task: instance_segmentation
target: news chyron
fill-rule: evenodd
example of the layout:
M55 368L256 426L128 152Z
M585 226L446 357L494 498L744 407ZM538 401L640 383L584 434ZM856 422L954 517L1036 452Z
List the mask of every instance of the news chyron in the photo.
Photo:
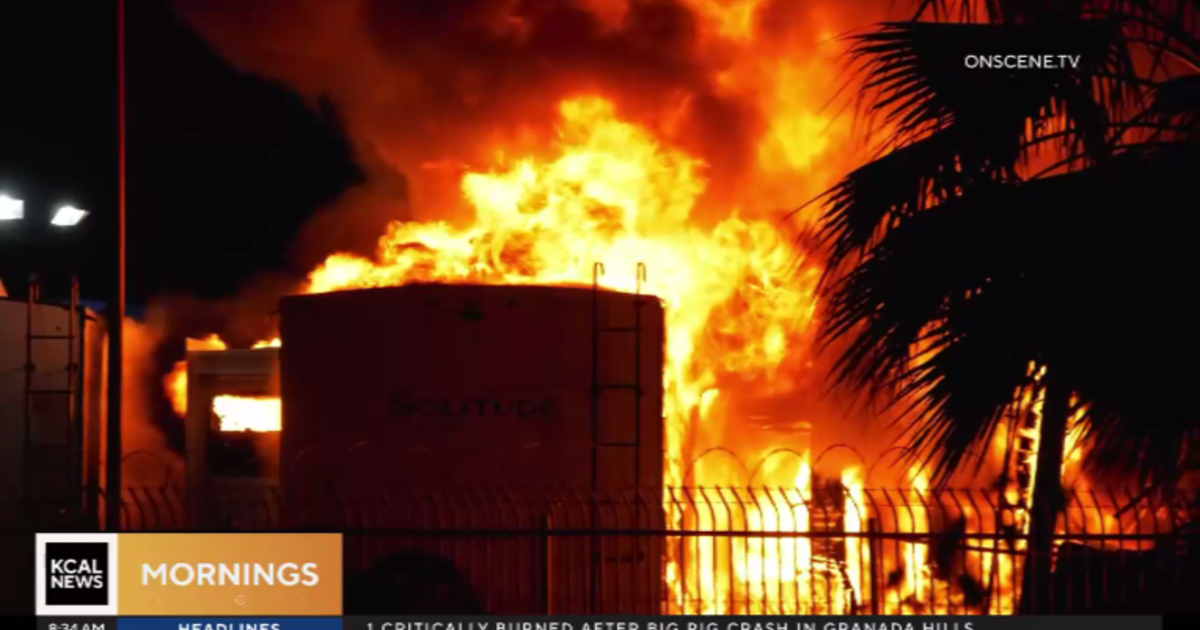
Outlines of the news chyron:
M129 617L250 617L293 616L338 617L342 615L342 545L341 534L145 534L38 534L36 542L36 613L44 617Z

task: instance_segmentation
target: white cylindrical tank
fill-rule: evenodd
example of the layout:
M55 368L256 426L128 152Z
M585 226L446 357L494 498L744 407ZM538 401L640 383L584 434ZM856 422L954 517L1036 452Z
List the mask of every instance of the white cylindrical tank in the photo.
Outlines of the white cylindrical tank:
M285 298L281 303L282 485L288 516L326 519L299 524L325 528L390 527L440 532L448 526L531 530L529 536L464 538L453 542L427 537L414 540L347 537L347 567L407 548L441 555L470 572L489 613L519 614L583 612L594 595L592 611L618 610L618 601L637 602L639 612L653 612L661 601L662 539L654 536L609 535L601 542L578 536L550 536L549 530L662 528L663 420L664 312L657 298L578 287L412 285ZM605 584L593 594L587 580ZM435 497L434 506L413 496ZM547 494L546 487L571 489Z
M99 486L101 479L105 346L106 330L95 314L81 307L73 314L67 306L0 298L0 507L0 527L24 521L47 527L62 525L61 518L70 518L73 526L81 515L95 514L95 506L89 504L85 486ZM26 362L32 367L27 381Z
M413 487L559 485L583 488L623 488L661 484L664 315L657 298L583 288L528 286L414 285L284 298L281 304L281 386L283 398L282 468L286 487L297 491L331 483L359 489L382 485Z

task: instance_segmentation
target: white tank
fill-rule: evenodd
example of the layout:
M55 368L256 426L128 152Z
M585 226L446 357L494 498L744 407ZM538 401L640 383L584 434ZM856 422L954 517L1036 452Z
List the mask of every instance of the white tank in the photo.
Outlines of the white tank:
M662 541L659 537L550 535L551 530L660 528L663 463L664 312L658 298L578 287L421 285L285 298L281 303L282 487L289 514L320 515L324 528L366 526L444 530L448 519L477 528L526 529L529 536L461 538L455 540L348 537L347 567L407 548L440 555L470 574L489 614L583 613L594 596L592 611L608 612L634 601L637 612L656 612L661 601ZM437 497L433 508L420 495Z
M315 488L334 480L346 487L542 486L551 484L581 488L624 488L662 484L664 314L658 299L580 287L417 285L284 298L281 304L283 423L281 468L289 492Z
M40 526L61 526L65 521L78 527L78 517L96 512L83 488L100 486L103 430L106 332L97 315L80 307L72 323L69 307L0 298L0 528L25 520ZM27 354L33 370L26 376Z

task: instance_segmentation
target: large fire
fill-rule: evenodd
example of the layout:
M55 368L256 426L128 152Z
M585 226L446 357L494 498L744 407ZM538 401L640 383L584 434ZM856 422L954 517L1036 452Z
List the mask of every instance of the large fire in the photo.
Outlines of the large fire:
M823 270L819 260L801 248L789 229L775 213L826 187L855 160L843 143L849 123L821 112L824 97L805 92L805 84L835 73L828 59L811 53L814 41L753 44L755 1L693 0L687 3L703 20L708 37L742 48L712 78L720 89L753 102L763 118L751 158L754 175L740 181L739 202L717 211L707 205L712 179L711 165L675 137L670 112L656 125L623 113L618 97L588 90L558 101L552 147L514 156L508 146L489 146L492 162L462 172L458 188L474 215L470 221L396 221L389 226L374 257L334 254L310 274L304 292L315 293L420 282L563 285L589 285L654 294L666 304L665 486L718 488L742 513L689 510L666 501L669 525L677 530L762 532L767 535L737 545L720 536L689 536L670 545L664 576L671 593L665 609L673 613L1011 612L1020 568L1016 548L1004 548L1001 529L1025 530L1030 486L1014 479L998 492L1004 500L1004 521L977 528L990 537L963 554L961 568L997 596L969 603L952 576L936 573L929 536L935 526L927 475L919 470L900 470L895 481L908 489L885 496L890 514L881 514L865 465L848 465L825 471L798 434L769 436L740 425L757 399L786 399L815 368L811 345L818 318L817 283ZM224 430L279 430L279 400L219 396L212 404ZM1036 422L997 432L992 457L1002 468L1024 466L1029 480L1036 443L1014 453L1011 444L1036 435ZM179 414L186 412L186 365L181 363L165 383ZM729 447L744 462L758 462L753 476L727 459L706 456L715 447ZM1088 483L1078 472L1078 439L1070 439L1065 465L1078 485ZM594 0L595 9L618 24L625 3ZM880 531L903 536L887 546L873 547L866 534ZM800 534L839 531L843 544ZM988 519L963 506L959 516L974 524ZM1026 398L1023 414L1036 419L1040 401ZM191 349L223 349L220 339L209 339ZM1091 522L1092 531L1112 531L1114 522ZM833 23L816 40L827 43ZM281 345L276 337L253 347ZM812 507L833 494L820 512ZM780 420L836 421L817 417Z
M724 398L752 393L785 396L795 384L787 367L807 353L816 312L815 284L821 271L777 222L742 217L735 211L705 230L690 215L706 186L704 162L663 142L646 129L621 119L612 103L595 95L563 100L556 156L499 161L495 171L465 174L461 189L476 211L475 222L461 227L442 222L397 222L389 228L374 259L335 254L310 275L308 293L433 281L505 284L590 284L598 261L611 271L595 279L606 288L632 292L640 285L632 264L640 260L650 271L639 288L666 302L668 341L665 370L666 486L782 488L754 498L743 516L693 513L669 505L672 526L721 531L742 525L752 531L789 533L813 531L814 469L808 450L795 460L765 459L756 479L747 479L723 462L699 458L697 434L723 435L729 407L718 404ZM741 547L725 548L709 537L693 537L669 558L666 574L673 591L670 609L682 612L848 612L865 606L875 597L868 576L872 551L862 538L870 518L862 469L848 468L835 474L844 495L840 529L851 536L839 555L805 537L753 540ZM885 613L928 609L927 604L950 586L930 577L928 543L916 540L899 543L888 561L901 573L876 603ZM279 430L279 400L219 395L212 403L223 430ZM914 470L897 519L897 530L914 534L931 531L922 495L928 482ZM181 363L166 381L178 411L186 411L186 364ZM745 439L740 445L747 460L763 459L782 444ZM224 349L225 343L214 338L191 342L191 350ZM989 554L974 553L976 569L987 574ZM1011 564L994 572L1008 583L1015 569ZM254 347L279 346L273 338Z
M467 174L462 181L463 192L476 210L476 222L463 228L443 223L396 223L382 240L377 260L335 255L311 275L310 293L361 287L392 286L415 281L464 282L506 284L591 284L596 261L609 271L598 279L602 287L632 292L638 287L634 264L642 261L649 271L642 288L664 300L667 312L666 416L667 484L712 483L719 479L684 479L686 432L707 422L708 412L720 394L719 378L732 374L785 389L788 383L776 379L780 365L793 353L813 322L818 267L801 264L789 237L773 222L740 218L736 212L707 229L691 221L691 213L705 186L703 162L660 142L645 129L618 119L611 103L598 97L583 97L562 102L558 157L550 160L522 159L503 164L495 172Z
M462 178L462 192L476 210L475 222L462 227L443 222L397 222L389 228L374 259L335 254L311 274L306 291L314 293L419 282L460 282L506 284L591 284L596 261L612 271L595 279L605 288L626 291L639 289L660 297L666 304L668 335L665 372L666 486L781 488L752 498L743 516L686 512L669 503L672 526L718 531L744 527L751 531L793 533L813 532L814 469L808 450L795 461L765 459L773 449L794 444L742 440L744 459L764 461L755 480L746 479L731 466L698 457L697 434L723 435L730 418L720 399L746 394L784 396L794 387L791 371L808 351L817 307L815 286L821 271L777 222L741 217L736 211L705 230L690 215L706 186L704 162L657 139L649 130L621 119L612 102L593 95L562 101L557 156L499 161L494 171L469 173ZM862 469L851 467L834 472L843 498L839 528L848 538L838 553L804 537L763 538L727 549L709 537L692 537L669 558L665 576L674 591L668 609L678 612L847 613L873 605L882 612L969 612L948 581L931 575L929 541L908 539L875 560L864 538L871 512ZM279 399L224 395L214 398L213 409L224 431L278 431L280 423ZM915 469L909 474L893 519L899 533L930 533L927 479ZM1010 555L984 545L969 554L965 563L974 575L990 576L997 587L1012 590L1018 567ZM177 413L186 413L186 363L181 361L165 382ZM1020 528L1026 527L1018 512L1028 504L1028 489L1014 483L1008 490ZM872 583L868 575L873 562L888 564L897 577L885 585ZM221 350L227 346L218 337L189 341L189 350ZM989 612L1012 612L1012 597L992 600ZM1079 462L1076 440L1070 440L1066 467ZM651 270L640 284L632 264L638 260ZM254 344L255 348L280 346L276 337ZM1035 417L1041 401L1025 400ZM1036 435L1035 426L1018 429L1023 436ZM995 443L1001 452L1008 439L1001 434Z

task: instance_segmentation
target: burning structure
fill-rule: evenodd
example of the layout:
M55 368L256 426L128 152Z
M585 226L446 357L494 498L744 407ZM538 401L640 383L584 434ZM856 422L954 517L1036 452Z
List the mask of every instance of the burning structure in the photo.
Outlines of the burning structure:
M339 483L360 484L382 497L379 452L397 481L437 487L558 477L594 491L634 487L658 495L649 501L609 496L609 504L654 506L662 514L665 546L647 571L663 591L653 602L669 612L1011 612L1017 596L1042 400L1018 391L1019 408L992 438L981 475L958 480L987 490L969 497L931 491L927 470L875 465L897 438L873 413L848 417L819 387L827 367L812 349L821 313L816 291L824 262L793 237L817 221L802 213L791 226L775 220L776 212L829 187L832 176L857 164L846 123L821 110L827 96L807 88L832 77L841 45L831 34L854 26L822 7L774 1L580 2L541 4L472 2L452 9L396 7L370 2L312 3L285 16L262 4L182 3L192 22L240 66L289 82L307 97L330 97L340 108L365 165L409 178L406 196L389 196L382 174L316 223L377 221L382 207L391 218L372 253L339 242L284 304L281 331L259 345L280 345L280 401L269 386L187 395L178 370L169 388L203 408L203 427L281 433L279 469L283 482L314 490ZM584 384L601 346L577 352L585 333L588 294L604 305L644 293L661 299L662 330L636 359L646 391L661 392L661 410L650 397L616 414L628 425L636 413L649 422L631 433L646 450L617 467L625 477L611 477L586 450L607 439L581 431L609 412L586 407L586 385L563 407L530 396L566 381ZM1060 530L1126 534L1175 521L1176 514L1086 493L1063 517ZM464 431L459 418L498 408L516 416L562 415L558 436L539 435L536 422ZM1063 479L1077 491L1091 489L1079 466L1084 432L1074 425L1064 453ZM974 544L938 548L933 534L977 536ZM569 522L595 529L591 495ZM434 416L446 421L436 441L425 427ZM526 448L528 460L483 456ZM501 356L482 356L472 343L507 349ZM557 367L543 374L531 356ZM563 449L549 453L547 436Z
M278 450L277 435L280 424L278 351L277 347L245 350L198 350L189 352L187 363L187 411L186 424L187 470L189 485L198 486L216 480L234 484L243 479L272 484L278 478L277 457ZM255 424L243 424L252 418Z
M1018 588L1040 400L1031 394L993 439L982 477L991 488L975 499L931 492L925 470L873 466L895 437L877 429L863 430L814 402L822 366L811 351L820 267L774 222L731 215L704 231L690 217L703 189L699 160L656 139L648 129L621 119L608 99L588 97L562 101L557 157L516 159L504 170L463 174L460 191L476 210L475 223L395 222L381 239L375 257L336 254L311 273L308 284L284 301L280 335L256 345L280 346L282 405L267 386L214 391L194 400L205 407L205 426L256 432L282 430L279 466L282 479L318 494L340 483L378 489L374 501L385 494L381 465L411 487L542 480L548 474L606 493L622 486L662 489L661 503L619 496L581 503L567 522L585 531L602 505L634 506L629 513L662 516L662 553L633 553L654 562L630 565L662 594L634 596L669 611L717 613L1013 612ZM661 411L654 393L637 405L601 411L629 423L638 412L661 423L643 423L636 474L592 473L587 448L628 437L587 437L586 373L601 347L589 348L587 326L628 328L629 301L645 291L661 300L662 332L652 332L639 360L617 364L640 366L644 391L659 392L651 376L661 374ZM1176 513L1125 507L1094 493L1065 514L1062 531L1128 532L1130 528L1163 530ZM497 408L513 413L563 414L558 453L545 448L547 435L519 421L464 430L455 416ZM1068 440L1063 476L1077 489L1089 488L1079 469L1080 432ZM932 545L934 533L957 531L981 538L976 544L947 552ZM529 393L553 390L570 375L577 387L561 408ZM579 610L562 603L533 606L499 598L504 610ZM293 504L291 511L330 525L343 516ZM600 323L589 308L624 311L614 323ZM488 450L525 450L529 458L481 457ZM513 527L546 528L543 509ZM436 441L422 432L434 416L446 421ZM168 388L193 402L177 373ZM374 525L413 526L373 514ZM752 539L734 543L729 532L753 532ZM596 557L583 547L558 557ZM512 557L544 559L546 554L527 550ZM889 484L900 491L871 490L868 484ZM485 342L506 352L480 353ZM497 583L485 569L477 580ZM624 266L636 273L604 273ZM223 348L211 339L195 345Z

